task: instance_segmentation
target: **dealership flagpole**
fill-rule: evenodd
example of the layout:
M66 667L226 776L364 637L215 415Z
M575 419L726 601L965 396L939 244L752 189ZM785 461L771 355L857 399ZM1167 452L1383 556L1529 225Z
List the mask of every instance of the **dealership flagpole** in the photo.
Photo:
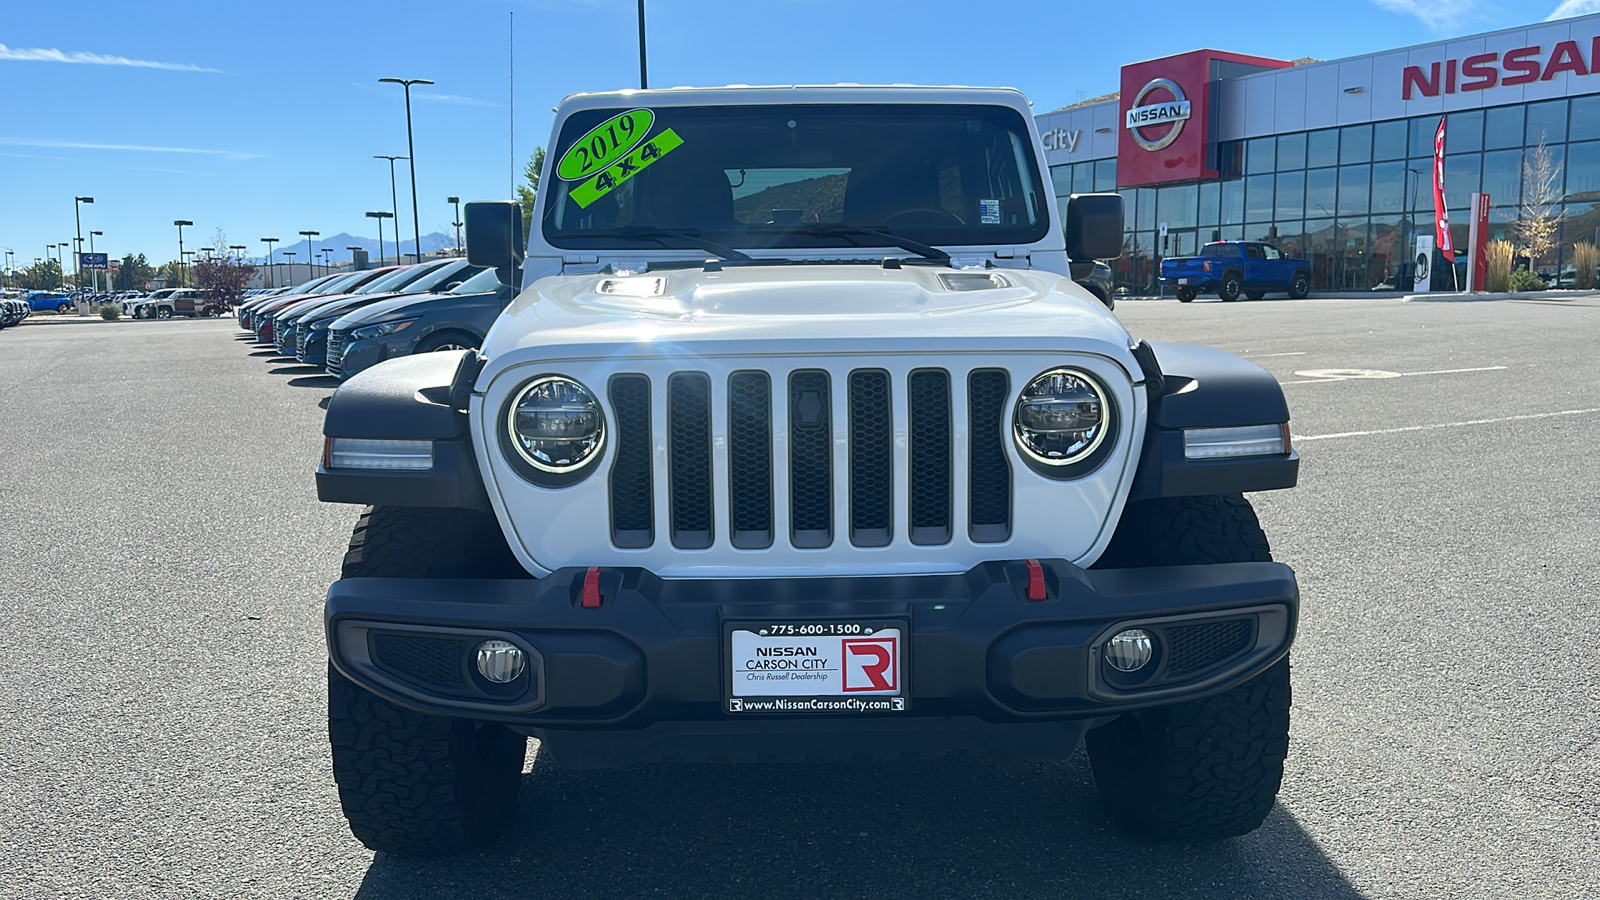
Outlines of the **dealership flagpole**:
M1446 140L1446 118L1442 116L1435 136L1434 157L1434 208L1437 246L1441 255L1449 262L1454 290L1460 293L1460 284L1455 265L1456 257L1451 235L1445 198L1444 179L1444 156Z

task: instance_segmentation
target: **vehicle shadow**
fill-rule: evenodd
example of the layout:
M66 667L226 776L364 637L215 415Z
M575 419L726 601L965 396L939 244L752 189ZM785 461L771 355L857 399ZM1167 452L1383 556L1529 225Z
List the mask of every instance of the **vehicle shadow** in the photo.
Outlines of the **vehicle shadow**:
M340 383L337 377L325 374L304 375L290 379L287 383L291 387L312 388L337 388ZM306 367L313 371L321 372L320 367Z
M331 394L320 399L317 404L321 409L326 410L328 407L331 400Z
M902 763L813 764L788 766L651 765L620 771L566 770L542 758L523 782L516 826L484 852L446 859L416 859L377 854L356 896L360 900L503 896L580 897L658 896L915 897L1271 898L1360 898L1281 805L1250 835L1213 844L1173 845L1134 841L1113 830L1099 810L1086 759L1082 753L1060 764L1005 763L971 759Z
M283 357L274 349L260 349L251 352L249 355L253 357L276 357L280 359L293 359L291 358Z

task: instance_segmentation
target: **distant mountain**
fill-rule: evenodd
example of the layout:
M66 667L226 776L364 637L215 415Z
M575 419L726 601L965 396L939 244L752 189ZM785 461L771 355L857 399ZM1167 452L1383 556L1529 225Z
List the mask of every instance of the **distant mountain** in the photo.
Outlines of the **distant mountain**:
M319 265L324 258L322 250L332 250L328 257L335 264L350 262L352 254L348 247L355 246L366 250L371 260L376 262L379 257L378 238L355 236L342 232L335 235L315 238L315 247ZM275 246L271 255L274 262L280 264L290 262L291 258L284 255L286 251L296 253L292 260L296 264L308 263L307 242L303 239L295 243ZM455 236L436 232L422 236L421 242L424 254L455 247ZM384 257L393 260L396 252L393 236L385 228L383 251ZM414 241L408 238L400 242L400 253L408 255L414 252ZM257 265L264 264L267 258L263 255L246 259Z

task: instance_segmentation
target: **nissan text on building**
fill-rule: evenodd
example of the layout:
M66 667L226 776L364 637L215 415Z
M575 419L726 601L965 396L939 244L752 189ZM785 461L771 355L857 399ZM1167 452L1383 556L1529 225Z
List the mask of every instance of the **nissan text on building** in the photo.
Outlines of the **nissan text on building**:
M1432 142L1442 117L1447 120L1445 192L1454 247L1467 247L1472 193L1489 194L1490 239L1508 238L1523 199L1523 163L1542 143L1562 173L1549 200L1564 215L1558 247L1532 265L1549 279L1571 278L1574 242L1596 242L1600 225L1600 14L1328 62L1288 61L1205 50L1124 66L1119 93L1038 116L1057 196L1116 189L1125 197L1124 255L1114 266L1118 290L1153 294L1161 257L1191 255L1204 243L1217 240L1263 240L1313 263L1313 290L1409 289L1418 235L1433 235ZM1451 285L1451 266L1435 258L1436 287Z

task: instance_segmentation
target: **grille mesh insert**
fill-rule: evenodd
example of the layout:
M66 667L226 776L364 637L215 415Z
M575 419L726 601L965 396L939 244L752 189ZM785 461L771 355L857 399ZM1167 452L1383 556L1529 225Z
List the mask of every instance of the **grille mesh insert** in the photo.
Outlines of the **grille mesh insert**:
M910 537L913 543L931 545L947 543L951 538L952 463L950 378L947 371L925 369L912 372L908 381L909 445L909 499Z
M1183 675L1218 664L1246 650L1251 645L1252 623L1247 619L1234 619L1228 621L1176 626L1168 629L1166 635L1168 647L1167 675L1172 676Z
M379 632L372 632L369 647L375 663L391 672L421 684L448 687L462 687L465 683L462 671L462 641L450 638L438 638Z
M818 548L832 544L832 493L833 489L830 430L831 404L828 373L816 370L792 372L789 385L790 449L790 484L793 542L796 547Z
M610 400L617 420L615 429L617 445L610 481L613 540L617 547L640 548L652 545L654 516L650 445L651 438L650 385L648 377L641 374L623 374L612 377L609 384Z
M1011 473L1003 442L1005 403L1009 389L1007 372L1000 369L981 369L970 372L969 380L970 463L971 467L969 500L971 537L975 543L1000 542L1010 538L1011 488Z
M890 383L887 372L879 370L856 370L849 375L849 455L851 542L858 546L887 546L891 540L892 466L892 417Z
M734 546L743 549L760 549L772 546L773 540L771 431L772 430L770 380L765 372L736 372L729 378L729 446L731 539Z
M672 543L683 549L701 549L711 546L713 535L710 378L703 373L682 372L671 375L668 385L669 466L671 501Z

